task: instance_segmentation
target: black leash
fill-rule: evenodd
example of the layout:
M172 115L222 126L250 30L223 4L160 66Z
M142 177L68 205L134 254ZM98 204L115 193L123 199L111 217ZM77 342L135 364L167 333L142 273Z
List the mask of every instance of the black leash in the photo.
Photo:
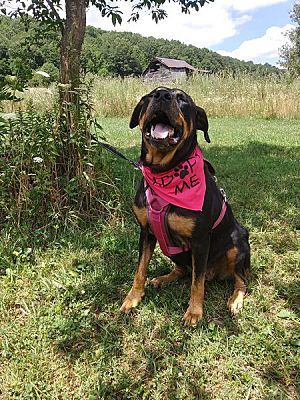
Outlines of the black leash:
M100 146L104 148L113 154L125 160L131 164L135 169L140 170L140 166L139 163L132 160L128 158L118 150L110 144L99 141L94 135L92 135L92 139L97 142Z

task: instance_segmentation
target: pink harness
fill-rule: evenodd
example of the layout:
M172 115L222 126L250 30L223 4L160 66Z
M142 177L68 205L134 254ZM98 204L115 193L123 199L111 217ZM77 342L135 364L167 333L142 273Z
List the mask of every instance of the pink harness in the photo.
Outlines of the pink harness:
M151 230L158 242L162 251L165 255L170 256L178 254L189 250L189 248L185 246L181 247L173 246L166 228L167 225L166 220L169 210L170 204L160 197L156 195L149 186L146 190L146 205L147 215Z
M147 215L151 230L158 242L163 253L168 256L172 256L189 250L189 246L177 246L173 245L169 236L167 228L167 218L169 210L171 204L180 207L192 210L201 211L203 206L206 188L206 184L204 170L204 162L202 154L198 146L195 149L188 159L175 168L166 172L153 174L149 167L142 166L141 170L145 179L146 205ZM224 199L220 214L211 229L215 229L221 222L225 214L227 207L226 201Z

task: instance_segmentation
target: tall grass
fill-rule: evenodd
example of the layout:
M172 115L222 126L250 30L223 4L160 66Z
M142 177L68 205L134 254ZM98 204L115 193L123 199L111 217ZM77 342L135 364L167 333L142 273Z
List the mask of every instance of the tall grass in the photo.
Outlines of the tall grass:
M97 115L115 117L129 116L138 100L146 93L160 85L166 85L182 89L191 95L197 104L205 108L210 116L225 117L250 117L273 118L300 118L300 104L299 100L300 86L300 80L291 81L285 78L271 77L256 77L242 74L235 76L226 76L218 75L204 76L198 75L186 81L179 81L168 84L157 82L147 82L137 78L102 78L96 77L94 81L94 107ZM23 100L16 105L16 109L25 109L31 102L35 110L42 111L52 109L55 96L55 89L34 88L27 91L23 94ZM5 111L11 111L10 104L2 104Z
M33 109L38 112L52 111L54 108L57 92L56 88L53 86L50 88L43 88L41 87L29 88L22 93L18 92L16 94L21 100L16 102L8 101L0 101L0 111L4 111L6 113L17 111L25 111L29 109Z
M273 77L261 78L247 75L231 76L224 77L219 75L207 76L200 75L186 81L178 81L167 86L181 88L193 97L196 103L206 109L210 116L227 117L247 117L278 118L300 118L300 111L299 93L300 89L300 81L290 81ZM136 78L128 78L123 80L119 79L96 79L94 87L95 108L98 115L107 116L129 116L138 99L143 95L160 84L159 82L145 82Z
M180 88L190 94L197 104L203 106L211 117L249 117L272 118L300 118L300 104L299 100L300 90L300 80L289 80L285 77L257 77L243 74L235 76L228 76L216 75L206 76L198 75L186 81L179 81L167 84L159 82L147 82L137 78L102 78L96 77L94 83L94 107L98 116L120 117L129 116L138 100L146 93L160 85ZM15 108L23 110L31 103L36 111L49 111L53 106L56 93L55 88L46 89L40 88L31 88L22 95L23 100L16 104ZM11 103L3 104L4 111L11 112Z

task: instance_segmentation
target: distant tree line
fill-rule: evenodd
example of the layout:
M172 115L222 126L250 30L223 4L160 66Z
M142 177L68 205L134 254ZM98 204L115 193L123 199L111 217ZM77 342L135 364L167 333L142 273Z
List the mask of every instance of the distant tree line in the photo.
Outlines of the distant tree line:
M106 31L90 26L87 29L85 38L82 64L84 71L103 76L139 76L146 67L151 59L158 56L185 60L196 68L209 70L216 72L224 71L230 73L244 72L255 73L265 76L271 74L279 74L280 72L277 68L268 64L261 65L242 61L229 57L222 56L205 48L201 49L191 45L186 45L178 41L172 40L158 39L151 37L147 38L135 33ZM33 71L40 70L49 73L52 81L58 80L59 66L59 32L52 27L40 25L32 20L27 26L19 19L11 19L7 17L0 17L0 75L22 75L27 76ZM44 77L40 75L33 75L32 84L40 84ZM25 58L27 62L23 63Z

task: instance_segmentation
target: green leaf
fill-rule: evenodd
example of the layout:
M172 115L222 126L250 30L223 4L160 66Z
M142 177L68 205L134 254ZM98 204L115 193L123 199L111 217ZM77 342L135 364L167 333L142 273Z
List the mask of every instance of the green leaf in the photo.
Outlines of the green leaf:
M118 23L121 25L122 21L122 18L120 14L116 14L116 18Z
M291 345L298 347L300 347L300 337L299 339L293 340L291 341Z
M293 315L289 310L283 309L278 313L277 312L277 316L280 318L284 318L282 319L289 318L293 317Z

